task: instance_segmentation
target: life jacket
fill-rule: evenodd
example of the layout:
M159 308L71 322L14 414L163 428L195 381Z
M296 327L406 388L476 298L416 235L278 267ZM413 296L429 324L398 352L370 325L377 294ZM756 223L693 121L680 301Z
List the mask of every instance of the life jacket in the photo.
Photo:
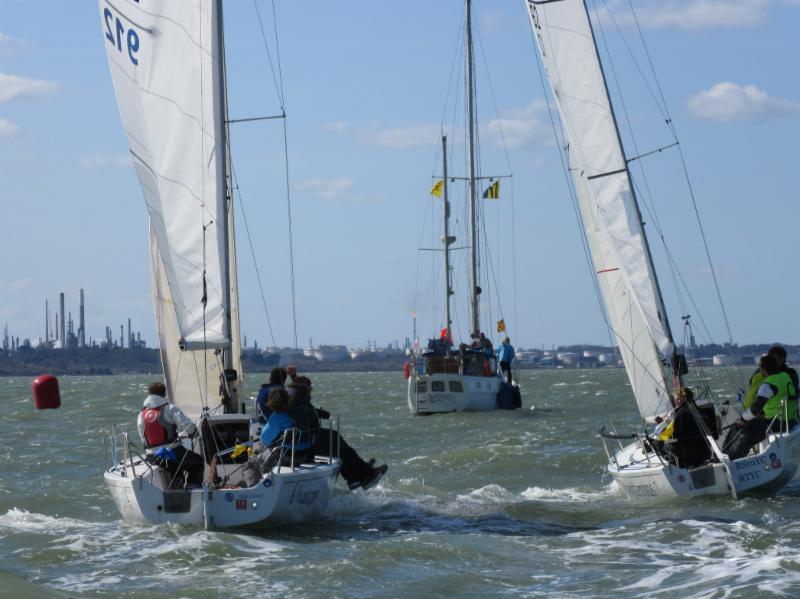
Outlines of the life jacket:
M766 378L760 369L751 376L749 386L743 401L743 406L746 410L750 407L755 400L759 388Z
M784 372L779 372L766 377L764 382L769 384L777 390L775 394L767 401L763 408L764 415L765 419L770 420L776 417L782 421L788 416L789 420L797 419L798 414L797 403L792 400L785 409L784 405L788 399L796 394L796 391L789 375Z
M142 411L142 417L144 424L145 447L149 448L170 443L177 438L177 427L173 424L166 426L161 423L161 411L168 403L155 408L144 408Z

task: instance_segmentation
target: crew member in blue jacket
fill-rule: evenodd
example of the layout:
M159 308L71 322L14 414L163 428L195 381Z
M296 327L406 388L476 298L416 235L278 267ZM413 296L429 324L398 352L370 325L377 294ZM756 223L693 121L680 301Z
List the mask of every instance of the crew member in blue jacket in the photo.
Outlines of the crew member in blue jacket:
M512 381L511 364L515 356L515 352L513 347L510 343L509 337L505 337L502 342L497 351L497 359L500 365L501 372L506 376L508 383L511 385Z
M288 413L289 409L289 396L285 388L279 388L272 391L267 402L267 407L271 412L268 420L261 432L260 437L261 442L264 448L268 448L281 435L287 430L295 426L294 422ZM308 441L300 439L299 433L295 441L295 452L304 452L310 449L311 445Z

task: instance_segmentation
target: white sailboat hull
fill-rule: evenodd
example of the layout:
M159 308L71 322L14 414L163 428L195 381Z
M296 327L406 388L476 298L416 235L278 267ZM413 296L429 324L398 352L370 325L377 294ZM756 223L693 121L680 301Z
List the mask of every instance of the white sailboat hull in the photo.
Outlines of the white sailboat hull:
M800 458L800 426L795 426L789 433L771 434L756 447L758 452L730 462L730 474L723 463L714 463L689 469L662 462L654 452L644 451L641 443L637 441L619 450L609 464L608 470L618 485L629 497L658 499L685 496L714 495L772 494L786 485L796 475ZM735 493L730 489L733 483Z
M318 463L291 468L286 467L276 468L250 488L170 490L165 490L166 480L157 469L152 469L141 462L125 466L120 464L107 470L104 475L105 482L118 509L126 522L141 524L173 524L212 528L260 527L313 519L323 513L333 492L341 464L338 458L329 463Z
M412 415L469 411L490 411L498 409L498 394L503 380L499 375L486 377L449 373L437 373L435 374L410 376L408 387L408 404Z

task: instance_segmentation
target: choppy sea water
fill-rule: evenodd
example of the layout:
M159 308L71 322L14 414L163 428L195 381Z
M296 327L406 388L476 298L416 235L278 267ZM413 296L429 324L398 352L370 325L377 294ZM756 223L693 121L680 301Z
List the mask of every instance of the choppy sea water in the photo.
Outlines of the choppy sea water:
M656 503L622 498L605 472L606 456L596 430L611 417L621 430L634 422L635 408L622 370L553 370L521 372L524 408L520 411L411 417L401 373L314 374L314 403L340 415L344 437L363 455L391 465L383 483L369 492L349 493L341 483L326 516L321 521L254 534L124 525L101 481L104 462L102 438L112 423L134 423L149 376L63 377L61 410L35 412L28 379L0 378L0 596L17 597L233 597L286 595L296 597L542 597L800 597L800 480L793 481L780 495L769 499L689 499ZM725 395L734 391L724 370L711 371L714 386ZM248 380L254 389L261 377L251 375Z

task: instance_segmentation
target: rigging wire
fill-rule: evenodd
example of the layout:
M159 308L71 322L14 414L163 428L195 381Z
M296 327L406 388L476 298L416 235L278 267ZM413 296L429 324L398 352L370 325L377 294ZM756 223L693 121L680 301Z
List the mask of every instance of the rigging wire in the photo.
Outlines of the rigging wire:
M634 20L641 44L649 65L651 76L658 92L658 99L654 94L650 85L618 23L609 9L606 0L602 0L603 3L644 83L659 109L672 136L677 149L693 210L701 238L720 310L728 338L728 342L732 345L733 341L732 331L719 284L717 273L711 255L707 237L704 229L692 183L688 172L688 168L673 119L655 68L651 53L645 39L635 10L631 1L627 1ZM739 384L744 385L743 374L737 364L737 369L740 379Z
M250 251L256 273L256 277L260 292L263 307L268 327L268 331L274 348L276 344L266 300L261 276L252 240L249 224L245 210L245 207L235 168L231 165L234 182L234 188L237 194L239 207L242 213L244 223Z
M559 134L548 93L541 62L538 52L535 51L537 70L554 138L559 149L559 155L565 180L570 196L571 202L581 236L582 246L586 263L589 270L598 305L609 334L609 340L612 346L616 344L613 334L613 330L597 279L586 232L585 224L578 203L577 194L570 174L571 170L564 153L568 152L568 143ZM537 42L531 29L531 38L535 48Z
M255 9L263 42L273 79L280 102L283 119L283 141L287 215L287 225L289 244L289 259L294 349L298 347L295 268L293 241L293 227L289 162L288 141L288 129L285 102L285 96L277 28L277 17L274 0L272 0L273 30L276 49L277 77L275 64L273 62L257 0L252 0Z
M581 236L585 259L590 272L590 279L593 285L599 307L609 335L611 344L624 346L634 361L641 367L652 382L661 392L658 409L663 409L670 406L663 406L668 400L667 388L663 388L664 381L658 380L650 371L645 363L633 352L633 348L627 344L624 337L617 332L611 323L602 295L596 275L586 232L585 224L578 203L577 192L575 184L570 175L570 169L565 154L569 152L569 147L565 140L559 135L545 82L540 59L538 53L535 53L538 73L548 111L549 120L559 149L559 156L576 219ZM532 29L531 36L534 46L538 45Z
M511 196L511 210L512 214L511 223L512 251L512 273L513 285L512 290L514 301L514 323L518 325L517 312L517 285L516 274L517 270L516 257L516 237L515 233L516 223L514 216L513 171L504 129L498 106L484 47L480 33L480 29L476 26L476 36L478 40L478 46L486 75L487 84L496 116L496 121L500 136L504 155L509 173L513 173L510 178ZM500 311L500 318L504 320L504 313L500 302L499 287L495 277L494 285ZM501 257L500 234L501 220L498 215L497 230L498 249L497 251L498 261ZM491 256L487 254L487 258L491 261Z

